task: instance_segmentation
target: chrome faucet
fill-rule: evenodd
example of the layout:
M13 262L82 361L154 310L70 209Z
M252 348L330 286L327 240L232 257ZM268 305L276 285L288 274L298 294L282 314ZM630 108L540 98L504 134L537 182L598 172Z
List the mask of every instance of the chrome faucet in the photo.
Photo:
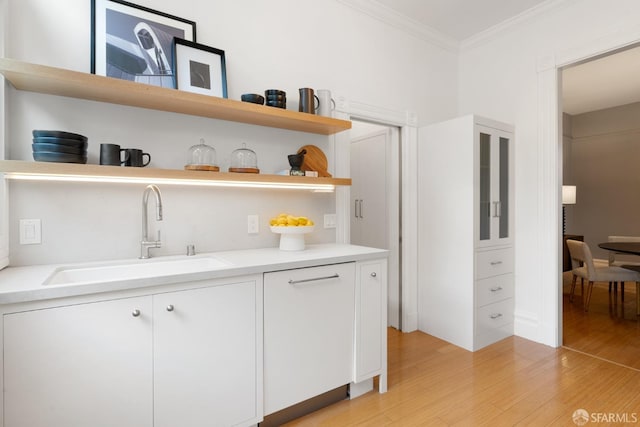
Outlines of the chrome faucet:
M142 229L141 250L140 259L145 259L150 258L149 249L152 248L161 248L160 230L158 230L158 238L154 241L148 239L148 231L147 206L150 192L154 194L156 206L156 221L162 221L163 217L162 212L162 201L159 188L155 185L151 184L145 188L142 199Z

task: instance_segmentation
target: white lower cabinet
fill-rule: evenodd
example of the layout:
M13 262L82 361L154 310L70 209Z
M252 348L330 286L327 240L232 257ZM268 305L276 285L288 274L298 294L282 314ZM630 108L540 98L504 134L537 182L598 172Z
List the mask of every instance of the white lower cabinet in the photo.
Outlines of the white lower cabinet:
M261 319L262 311L261 276L235 282L194 282L197 288L137 297L18 312L4 315L4 427L63 427L217 426L252 425L260 421L262 412Z
M151 316L152 300L150 296L22 312L4 316L4 427L98 427L129 426L144 427L153 425L153 378ZM134 310L139 310L139 316L133 317Z
M380 374L380 392L386 392L386 376L387 320L386 316L387 310L387 286L386 282L387 272L387 260L377 260L357 264L356 283L356 300L355 365L353 382L357 383Z
M346 384L352 382L354 328L355 286L355 262L264 273L264 401L265 416Z

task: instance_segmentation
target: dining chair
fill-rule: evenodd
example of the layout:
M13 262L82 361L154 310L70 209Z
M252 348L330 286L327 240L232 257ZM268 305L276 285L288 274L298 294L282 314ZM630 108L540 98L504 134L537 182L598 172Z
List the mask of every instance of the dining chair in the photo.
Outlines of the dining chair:
M589 246L585 242L573 240L566 240L568 246L572 264L572 282L570 296L570 300L572 303L578 276L589 283L584 304L584 311L588 311L589 304L593 289L594 282L610 282L615 283L619 282L622 284L625 282L640 282L640 273L636 271L616 266L595 266Z

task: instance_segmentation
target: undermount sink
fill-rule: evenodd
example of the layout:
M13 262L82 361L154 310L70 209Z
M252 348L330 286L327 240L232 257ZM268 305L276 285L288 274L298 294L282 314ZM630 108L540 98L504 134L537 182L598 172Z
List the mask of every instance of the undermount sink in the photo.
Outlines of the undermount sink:
M140 279L194 273L215 270L229 266L228 262L214 256L201 256L156 258L145 260L129 260L131 261L61 267L57 268L45 281L42 285L66 285L98 283Z

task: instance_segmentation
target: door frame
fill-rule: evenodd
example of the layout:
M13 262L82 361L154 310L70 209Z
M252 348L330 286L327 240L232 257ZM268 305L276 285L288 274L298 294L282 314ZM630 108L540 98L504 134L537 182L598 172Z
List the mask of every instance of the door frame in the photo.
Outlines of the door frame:
M400 129L400 177L402 184L400 194L400 207L401 237L400 249L401 257L400 274L401 282L400 317L401 331L406 332L416 331L418 327L418 289L417 285L418 243L417 233L409 231L417 229L418 222L417 205L417 116L414 112L394 110L350 100L342 96L335 96L336 106L333 117L345 120L358 119ZM336 243L350 243L350 186L343 186L336 189ZM331 153L336 176L350 176L350 131L344 131L334 135Z
M538 99L538 116L540 120L538 130L538 150L540 162L538 164L538 197L539 239L540 267L537 283L541 283L541 302L537 320L533 314L520 313L516 334L522 336L531 338L548 345L558 347L562 345L562 262L560 254L562 250L561 199L562 171L562 107L561 103L562 83L561 72L563 68L583 62L627 48L640 43L640 27L618 31L568 50L558 52L554 51L537 59Z

